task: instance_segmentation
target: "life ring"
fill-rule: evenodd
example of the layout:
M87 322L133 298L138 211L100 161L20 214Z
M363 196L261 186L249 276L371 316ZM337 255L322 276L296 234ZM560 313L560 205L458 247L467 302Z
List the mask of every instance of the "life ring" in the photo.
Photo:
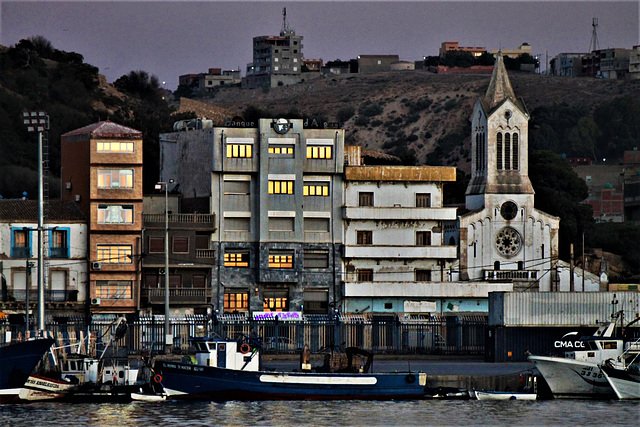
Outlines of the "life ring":
M156 374L153 378L154 382L157 383L161 383L162 381L162 376L160 374Z
M244 343L240 345L240 351L242 354L246 354L250 352L251 350L251 349L249 345L250 344Z
M408 374L405 378L406 382L410 384L414 383L416 380L416 379L415 375L411 374Z

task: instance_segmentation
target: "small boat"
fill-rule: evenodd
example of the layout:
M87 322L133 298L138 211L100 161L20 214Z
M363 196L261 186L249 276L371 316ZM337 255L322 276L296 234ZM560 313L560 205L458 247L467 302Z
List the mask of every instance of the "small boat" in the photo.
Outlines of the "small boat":
M610 359L604 362L600 367L612 389L618 398L622 400L640 399L640 338L632 343L628 343L627 347L619 360Z
M537 400L537 394L535 393L518 392L500 391L482 391L474 390L474 397L478 400Z
M447 387L425 387L425 397L433 399L460 400L466 400L470 399L471 395L469 390L461 388Z
M613 315L610 322L600 325L593 335L584 337L572 342L573 350L564 352L564 357L531 355L527 358L533 362L547 383L554 397L559 398L609 398L614 397L614 392L605 377L600 366L606 359L616 359L623 354L623 340L612 336L621 311Z
M301 361L301 371L283 372L261 370L259 364L260 345L253 340L240 341L212 338L196 338L191 341L196 349L196 364L189 363L184 359L177 361L156 359L154 369L161 377L164 388L170 399L185 399L223 401L237 400L244 401L269 400L368 400L425 399L426 373L403 372L383 373L368 373L374 355L369 353L364 367L358 368L352 365L353 354L368 353L351 347L345 350L346 367L338 371L325 368L334 364L331 355L322 367L312 368L303 350Z
M25 382L31 373L55 341L52 339L44 338L8 344L0 347L0 403L10 403L19 401L19 393Z

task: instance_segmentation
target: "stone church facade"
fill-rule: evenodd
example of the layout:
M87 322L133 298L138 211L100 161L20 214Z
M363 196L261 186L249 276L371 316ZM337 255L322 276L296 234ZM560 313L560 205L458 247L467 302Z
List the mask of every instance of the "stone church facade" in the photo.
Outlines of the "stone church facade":
M535 193L528 176L528 128L529 114L524 103L516 98L505 68L502 55L498 54L491 80L485 95L476 102L471 119L471 138L472 160L471 178L466 191L466 212L459 217L460 243L460 280L481 282L512 281L516 291L557 291L554 266L558 258L558 235L560 218L553 216L534 208Z

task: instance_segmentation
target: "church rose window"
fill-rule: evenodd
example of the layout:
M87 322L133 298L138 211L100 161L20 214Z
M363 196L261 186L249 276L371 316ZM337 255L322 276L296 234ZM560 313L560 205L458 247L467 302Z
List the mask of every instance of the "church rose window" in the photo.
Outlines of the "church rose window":
M505 227L500 230L496 236L495 245L498 252L502 255L506 257L511 257L517 255L520 251L522 247L522 237L518 231L511 227Z

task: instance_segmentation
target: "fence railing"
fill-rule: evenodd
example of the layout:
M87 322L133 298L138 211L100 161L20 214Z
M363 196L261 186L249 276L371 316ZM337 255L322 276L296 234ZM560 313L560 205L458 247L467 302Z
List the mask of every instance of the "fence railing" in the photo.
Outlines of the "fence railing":
M244 335L261 340L264 352L282 354L299 352L305 345L313 352L329 349L343 350L347 347L357 347L376 353L401 354L426 354L477 355L484 354L485 336L487 318L483 316L457 317L432 317L428 319L406 319L393 316L386 316L365 318L360 316L306 319L302 321L280 321L264 320L258 321L240 318L211 319L206 316L191 316L183 319L171 319L175 351L189 351L189 337L216 335L220 337L234 339ZM83 347L101 351L115 333L116 318L94 320L86 326L83 322L62 324L50 323L47 328L51 335L58 340L58 345L76 346L84 340ZM164 353L164 316L142 317L129 323L126 334L112 345L129 353ZM25 325L0 324L0 331L11 331L12 340L25 339Z

